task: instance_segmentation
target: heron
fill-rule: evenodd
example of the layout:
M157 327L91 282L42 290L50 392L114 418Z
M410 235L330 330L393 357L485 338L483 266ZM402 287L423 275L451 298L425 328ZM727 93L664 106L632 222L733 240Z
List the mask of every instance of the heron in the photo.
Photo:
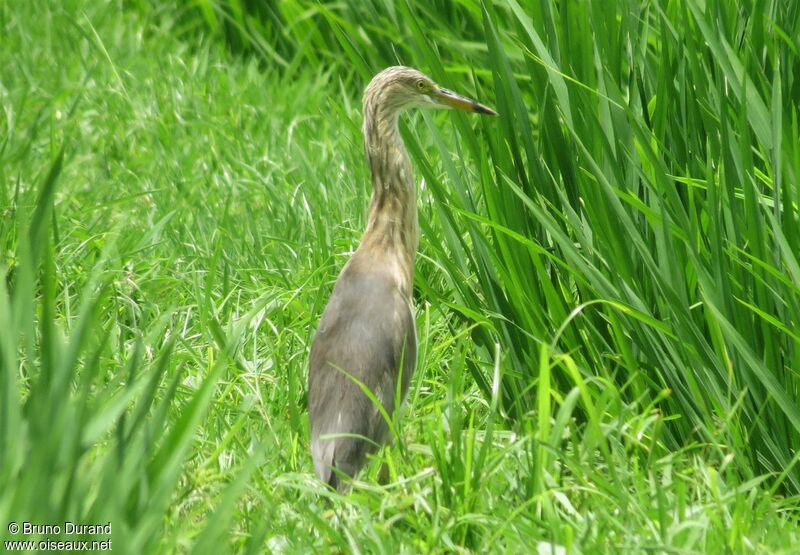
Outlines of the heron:
M366 87L363 97L363 131L365 151L372 177L372 191L367 216L367 226L357 249L341 270L312 342L309 366L308 402L312 457L317 478L339 491L345 491L370 454L390 438L386 415L393 416L397 407L405 398L416 364L417 341L412 300L414 265L419 237L416 191L410 160L398 127L399 114L410 108L455 109L479 114L498 115L491 108L441 87L420 71L411 67L393 66L378 73Z

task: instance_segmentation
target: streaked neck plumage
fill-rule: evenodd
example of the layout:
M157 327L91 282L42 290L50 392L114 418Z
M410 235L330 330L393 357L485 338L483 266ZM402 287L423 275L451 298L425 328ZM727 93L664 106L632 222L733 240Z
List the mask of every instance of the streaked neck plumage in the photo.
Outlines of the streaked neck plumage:
M364 94L364 119L363 130L366 154L372 175L372 194L368 214L368 224L359 249L373 249L395 258L394 262L400 265L403 281L401 287L410 298L413 279L413 270L419 235L415 188L411 164L398 127L398 118L401 106L392 105L379 89L370 87Z

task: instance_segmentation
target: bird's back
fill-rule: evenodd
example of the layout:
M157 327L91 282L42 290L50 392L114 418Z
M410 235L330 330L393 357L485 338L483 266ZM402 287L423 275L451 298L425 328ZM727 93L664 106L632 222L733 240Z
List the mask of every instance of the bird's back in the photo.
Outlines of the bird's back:
M394 413L399 380L400 400L405 396L414 368L416 357L416 338L414 320L409 300L398 285L396 276L387 265L380 262L362 260L357 252L341 273L322 318L311 348L309 376L309 411L312 451L317 477L335 487L340 484L331 466L352 477L363 466L367 455L386 439L388 426L379 409L362 390L357 382L361 382L383 406L390 416ZM321 437L328 434L349 434L344 436L325 439Z

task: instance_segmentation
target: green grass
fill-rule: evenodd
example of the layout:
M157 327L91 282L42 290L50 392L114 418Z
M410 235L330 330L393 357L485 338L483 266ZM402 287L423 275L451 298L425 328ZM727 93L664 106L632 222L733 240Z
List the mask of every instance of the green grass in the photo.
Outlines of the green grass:
M777 2L577 2L388 2L316 3L287 0L261 12L247 3L34 2L0 6L0 442L0 540L45 538L8 533L7 523L112 523L114 552L287 552L791 553L799 542L798 497L800 276L798 102L800 7ZM370 187L360 136L360 92L372 72L398 61L420 67L446 86L481 99L502 113L497 120L442 113L411 116L404 128L420 181L421 246L415 288L421 355L395 445L375 457L389 464L391 482L379 487L376 460L347 497L325 492L312 476L305 408L306 363L309 341L339 269L360 238Z

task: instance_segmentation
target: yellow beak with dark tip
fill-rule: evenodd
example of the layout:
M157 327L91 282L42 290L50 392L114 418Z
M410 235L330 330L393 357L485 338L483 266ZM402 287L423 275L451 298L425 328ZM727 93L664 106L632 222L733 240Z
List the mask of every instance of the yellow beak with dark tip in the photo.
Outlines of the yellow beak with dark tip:
M438 88L431 93L431 97L438 103L444 106L464 111L489 115L498 116L497 112L486 106L466 97L444 88Z

